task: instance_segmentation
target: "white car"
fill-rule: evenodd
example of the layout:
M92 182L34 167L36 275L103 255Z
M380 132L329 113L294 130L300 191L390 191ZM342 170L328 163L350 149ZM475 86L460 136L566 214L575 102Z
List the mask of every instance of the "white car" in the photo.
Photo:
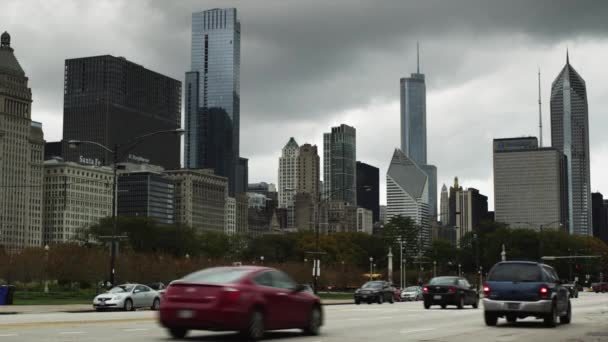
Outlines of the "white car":
M99 311L111 309L117 309L127 311L132 311L138 308L149 308L153 310L158 310L160 306L160 296L158 292L145 285L137 284L124 284L115 287L106 292L95 297L93 301L93 306L96 311Z
M422 300L423 296L421 287L419 286L411 286L404 289L401 294L401 301L415 301Z

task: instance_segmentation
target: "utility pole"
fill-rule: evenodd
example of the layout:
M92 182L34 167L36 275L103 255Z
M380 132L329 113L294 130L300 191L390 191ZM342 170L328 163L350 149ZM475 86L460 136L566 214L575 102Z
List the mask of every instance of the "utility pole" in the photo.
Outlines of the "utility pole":
M388 258L388 282L391 283L392 283L393 270L393 265L392 260L393 256L392 251L392 247L389 246L389 251L387 256Z
M502 245L501 260L504 261L506 261L506 253L505 246L503 243Z

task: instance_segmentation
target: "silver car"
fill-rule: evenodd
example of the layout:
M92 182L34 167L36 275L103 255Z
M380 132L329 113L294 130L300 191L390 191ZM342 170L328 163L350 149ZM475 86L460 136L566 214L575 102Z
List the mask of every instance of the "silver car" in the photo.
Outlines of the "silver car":
M158 310L160 306L160 296L158 292L145 285L137 284L124 284L115 287L106 292L95 297L93 301L93 306L95 310L99 311L111 309L117 309L127 311L132 311L138 308L149 308L153 310Z
M412 286L405 288L401 293L401 301L415 301L422 300L423 295L422 292L422 288L419 286Z

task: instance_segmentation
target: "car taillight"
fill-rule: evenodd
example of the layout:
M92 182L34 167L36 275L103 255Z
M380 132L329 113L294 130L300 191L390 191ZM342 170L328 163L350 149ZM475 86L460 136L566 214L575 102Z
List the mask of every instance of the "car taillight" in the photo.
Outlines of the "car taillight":
M423 287L423 291L424 293L428 293L428 287Z
M488 297L491 291L490 287L486 285L483 288L483 292L484 296Z
M448 292L451 293L456 293L457 291L456 287L449 287Z
M542 286L539 290L540 296L542 298L548 298L549 294L549 290L546 286Z
M238 289L230 288L224 288L223 293L223 302L227 304L230 304L235 303L240 299L240 295L241 293Z

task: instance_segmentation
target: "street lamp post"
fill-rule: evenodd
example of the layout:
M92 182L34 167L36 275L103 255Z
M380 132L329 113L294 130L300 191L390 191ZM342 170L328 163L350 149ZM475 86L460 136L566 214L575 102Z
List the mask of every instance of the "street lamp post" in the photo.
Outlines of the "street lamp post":
M403 268L404 272L403 277L403 287L401 288L406 288L407 286L407 259L404 259L403 262Z
M369 258L370 264L370 272L369 276L371 282L372 279L373 271L373 257L371 257Z
M458 267L458 276L460 277L462 276L461 271L461 265L459 262Z
M260 262L263 267L264 261L264 256L260 256Z
M436 277L436 261L433 261L433 277Z
M116 255L119 235L118 237L117 190L118 184L117 180L118 164L123 157L140 143L147 138L161 134L171 133L180 135L186 132L182 129L174 129L170 130L162 130L142 135L135 138L123 145L115 144L113 149L94 141L72 140L67 141L70 148L75 148L83 144L94 145L112 154L113 160L113 179L112 202L112 212L113 232L111 238L110 276L110 282L111 286L115 286Z
M48 244L44 246L45 254L45 276L44 293L48 293L49 292L48 283L49 273L48 275L49 261L49 252L50 248Z

